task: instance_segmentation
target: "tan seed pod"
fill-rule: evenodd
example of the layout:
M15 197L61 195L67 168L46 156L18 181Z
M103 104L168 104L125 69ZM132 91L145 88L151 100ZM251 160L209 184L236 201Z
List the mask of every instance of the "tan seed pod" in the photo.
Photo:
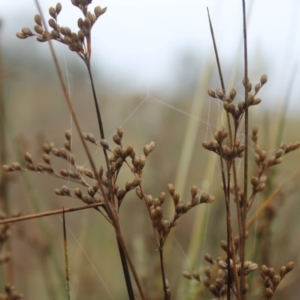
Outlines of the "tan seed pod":
M39 34L42 34L44 31L41 26L37 25L34 26L34 31Z
M28 37L22 32L17 32L16 35L19 39L25 39Z
M55 190L55 194L58 195L63 195L61 191L62 190L56 189Z
M80 40L83 44L84 42L84 37L85 37L83 32L81 31L83 30L79 30L78 32L78 36L79 42Z
M44 153L42 157L45 163L50 164L51 163L50 158L50 156L48 154Z
M32 163L33 162L31 156L27 151L24 156L25 161L29 163Z
M73 165L75 165L75 155L72 153L70 153L69 156L68 161Z
M22 169L21 165L17 162L12 162L11 165L12 168L17 171L22 170Z
M92 26L90 19L89 18L85 18L84 22L83 20L84 29L85 29L87 33L89 33L91 29L91 24Z
M273 296L273 290L269 287L265 289L265 296L268 298L266 299L271 299Z
M70 191L68 187L64 185L63 185L61 189L62 193L65 195L70 195Z
M133 187L133 181L131 180L129 181L127 181L125 185L125 190L128 191L132 189Z
M260 104L262 100L259 98L255 98L252 104L252 105L256 105Z
M200 198L200 203L206 203L207 202L209 198L209 194L205 192L203 193L202 194Z
M47 41L51 39L51 34L49 32L45 31L42 33L42 35L45 41Z
M71 145L70 140L69 142L68 140L64 142L64 146L66 150L71 151Z
M197 271L193 271L192 273L192 277L198 281L200 282L200 276L198 272Z
M127 192L123 189L118 189L116 195L119 201L123 199L125 197L126 193Z
M160 204L162 205L165 201L166 196L164 192L161 192L160 196L159 197Z
M133 187L136 187L140 185L141 183L141 178L135 178L133 182Z
M255 93L256 95L259 91L261 87L261 84L259 83L255 85Z
M120 145L121 145L121 141L122 141L119 135L115 134L113 136L113 140L115 144Z
M107 9L106 7L102 9L100 8L102 7L99 6L95 7L94 12L97 18L98 18L103 14L105 13Z
M63 39L64 41L67 45L71 45L73 42L72 38L69 36L65 35ZM74 52L74 49L70 49L73 50Z
M94 202L99 203L103 202L102 198L100 196L96 195L94 195L93 200L94 198Z
M22 28L22 33L23 33L27 36L32 36L33 34L29 28Z
M77 22L78 27L81 29L83 28L84 24L84 22L82 18L79 18Z
M88 187L87 191L90 196L93 197L94 197L95 193L94 189L92 188L94 187Z
M37 13L34 17L34 20L36 24L42 27L42 19L40 15L38 14Z
M233 88L232 88L229 93L229 96L232 101L233 101L236 95L236 90Z
M209 143L207 141L203 141L202 143L202 147L205 149L210 150Z
M57 24L55 20L51 18L48 20L48 22L49 26L54 29L58 28L57 27Z
M103 139L101 140L100 141L100 145L105 149L109 149L109 146L107 141Z
M207 90L209 96L213 98L216 98L216 94L214 90L213 92L213 90L209 88L208 91Z
M175 189L173 185L174 184L168 184L168 190L171 196L173 196L175 191Z
M194 185L191 189L191 194L192 198L195 198L198 192L198 187Z
M51 150L51 146L49 144L45 143L42 145L42 147L43 151L48 154L49 154Z
M182 274L183 277L190 280L191 278L192 280L192 275L187 271L183 271Z
M268 78L266 74L265 74L261 76L260 81L261 85L263 85L267 82Z
M74 191L74 195L79 198L81 199L82 198L82 194L79 188L75 188Z
M60 4L59 1L56 5L56 8L55 8L57 15L61 12L62 8L61 2Z
M81 198L83 202L87 203L88 204L94 203L93 202L93 200L88 196L84 194L83 194Z
M94 179L94 175L92 171L86 168L84 168L83 173L88 177Z
M39 42L46 42L47 40L42 36L36 36L36 40Z
M223 90L219 88L219 89L216 90L216 95L219 99L223 99L224 97L224 91Z
M286 275L287 271L285 266L282 266L279 271L279 273L282 278Z
M290 261L292 262L290 262L286 265L286 269L287 273L293 270L294 266L294 262Z
M57 16L57 14L56 9L54 7L50 7L49 10L49 12L50 16L54 18L55 20Z
M5 172L11 172L15 171L11 166L7 165L3 165L2 168Z
M64 169L61 169L60 171L60 175L64 177L68 177L70 174L68 173L70 172Z
M68 159L68 154L64 148L61 148L59 151L61 157L65 158L63 159Z

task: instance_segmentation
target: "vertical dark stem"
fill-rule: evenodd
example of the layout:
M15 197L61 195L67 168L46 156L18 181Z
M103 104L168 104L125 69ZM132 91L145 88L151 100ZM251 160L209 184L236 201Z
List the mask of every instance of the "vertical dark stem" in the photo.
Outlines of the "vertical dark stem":
M241 295L241 299L245 299L244 291L245 287L244 261L245 259L245 250L246 228L247 206L248 195L247 197L248 170L248 124L249 120L248 111L247 101L248 93L247 86L248 88L248 65L247 42L247 36L246 17L245 4L245 0L242 0L243 16L243 30L244 52L244 79L245 93L244 97L245 105L245 118L244 122L245 146L244 169L244 190L242 210L243 217L242 220L243 233L241 245L241 275L240 279Z
M129 269L128 267L126 255L118 237L117 236L117 241L119 253L121 259L123 271L127 288L129 299L131 300L135 299L132 286ZM98 123L101 139L105 139L104 129L102 120L100 110L96 93L93 78L89 61L86 61L86 63L90 79L93 95L94 102L96 110L97 117ZM107 168L107 173L110 195L110 200L114 206L114 196L112 182L112 178L111 171L108 159L107 151L104 147L103 150Z
M164 294L164 300L169 300L170 298L169 296L167 284L165 274L164 265L163 250L163 246L162 244L159 248L160 259L160 263L162 279Z
M222 73L220 61L219 59L217 47L215 39L214 34L213 28L209 12L209 9L207 8L208 17L209 19L210 29L214 47L215 56L217 64L219 75L220 80L222 89L224 93L225 96L226 92L226 91ZM229 136L231 145L233 145L232 133L230 120L229 115L230 114L226 111L227 120L228 126Z
M130 300L134 300L135 298L131 282L131 280L126 256L123 250L123 248L118 238L117 237L117 241L119 253L121 259L123 271L125 279L127 289L129 298Z
M91 66L90 66L89 62L86 62L87 67L90 79L92 90L94 102L96 110L97 117L98 123L101 139L105 139L104 129L101 116L100 110L99 106L95 89L93 78L91 70Z

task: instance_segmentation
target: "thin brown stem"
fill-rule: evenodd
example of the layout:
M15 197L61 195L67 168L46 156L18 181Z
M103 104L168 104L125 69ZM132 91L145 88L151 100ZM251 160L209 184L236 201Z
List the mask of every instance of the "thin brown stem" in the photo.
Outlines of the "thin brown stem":
M222 73L221 66L218 53L217 47L212 24L209 12L209 9L207 8L208 17L209 19L210 29L214 47L215 56L217 64L221 86L225 96L226 92L226 91ZM230 144L233 145L232 136L232 132L230 120L228 111L227 113L226 111L228 130L229 132Z
M162 281L164 293L164 300L169 300L170 298L168 291L167 280L166 282L165 271L164 265L163 250L163 246L162 244L159 248L160 261L160 265L161 271Z
M248 126L249 120L247 100L248 94L248 64L247 41L247 36L246 17L245 4L245 0L242 0L243 18L243 30L244 52L244 85L245 91L244 95L245 107L244 132L245 136L245 141L244 164L244 191L243 195L242 218L242 229L241 246L240 244L241 250L241 270L240 279L241 295L241 299L246 299L246 295L244 294L245 282L244 264L245 258L245 253L246 231L247 208L248 192L247 188L248 182Z
M91 208L95 208L103 206L103 203L94 203L92 204L86 205L78 207L72 208L55 210L41 213L34 214L18 217L8 218L0 221L0 225L9 223L13 223L27 220L40 218L43 217L55 215L65 213L73 212Z

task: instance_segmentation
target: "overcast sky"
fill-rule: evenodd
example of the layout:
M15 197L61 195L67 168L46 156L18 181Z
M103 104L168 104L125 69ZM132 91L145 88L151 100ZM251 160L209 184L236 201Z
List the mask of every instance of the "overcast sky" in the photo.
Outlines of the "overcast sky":
M180 53L187 52L198 54L201 59L214 59L206 8L209 7L221 60L233 65L238 62L242 68L242 50L240 46L242 36L241 25L241 0L200 0L196 1L186 0L129 0L125 1L109 0L93 0L92 7L99 5L103 7L107 6L107 11L97 22L93 30L93 59L100 57L104 68L108 70L111 76L133 78L136 85L141 86L159 85L168 84L168 78L172 77L173 67ZM300 112L299 87L300 77L298 68L300 56L300 0L253 0L248 2L248 32L250 59L249 63L251 72L256 75L255 82L263 72L269 75L269 83L273 85L274 96L285 92L290 85L291 72L295 72L295 85L292 95L292 108ZM3 35L8 45L10 38L15 38L15 32L24 27L33 27L33 16L37 11L33 0L12 0L8 1L0 0L0 16L4 22ZM77 30L76 26L72 26L80 15L78 9L71 5L69 0L61 1L63 8L58 22L63 25L69 25L73 30ZM51 0L41 0L41 4L46 14L50 6L55 6L57 1ZM25 16L21 24L19 20L21 15ZM262 69L267 65L267 70Z

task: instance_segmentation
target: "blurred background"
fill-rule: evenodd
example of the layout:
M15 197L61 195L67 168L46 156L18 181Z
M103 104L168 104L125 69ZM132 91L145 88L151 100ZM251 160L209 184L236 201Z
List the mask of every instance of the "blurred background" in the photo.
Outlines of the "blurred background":
M242 100L243 88L242 7L238 0L216 1L147 1L93 1L90 9L96 6L107 7L107 11L95 24L92 31L92 68L108 141L112 143L112 136L118 126L124 127L124 145L133 144L140 155L144 145L153 140L156 144L155 150L149 157L143 179L146 192L156 197L163 191L167 192L167 184L173 182L185 201L189 201L189 190L192 185L198 185L200 192L207 191L216 197L216 203L205 207L199 207L180 220L175 232L166 245L168 255L167 274L174 299L212 299L208 292L194 297L196 288L180 276L184 269L202 271L206 264L202 258L207 251L215 257L222 253L219 242L225 239L223 205L221 190L220 169L214 155L204 150L201 145L203 140L211 140L217 128L226 124L221 103L207 96L207 88L220 88L207 15L208 6L213 25L226 87L238 89L237 100ZM19 41L14 35L24 27L33 28L37 8L32 0L0 0L1 91L5 106L5 141L6 163L21 160L20 153L30 152L35 162L41 161L43 142L54 142L58 148L63 146L65 129L74 129L74 148L78 163L88 166L64 99L47 44L37 42L34 37ZM269 80L259 93L263 103L251 110L250 126L262 126L259 134L262 146L271 155L283 141L289 143L299 140L300 113L299 84L300 22L298 16L300 5L298 0L280 1L247 1L249 61L249 79L255 85L264 73L268 75ZM112 228L94 210L68 214L71 288L73 298L106 299L127 299L122 272ZM53 217L19 223L12 227L11 250L13 257L8 273L18 290L24 293L26 299L64 299L63 263L62 226L60 217ZM284 280L275 299L298 299L300 274L298 233L299 187L299 175L290 180L277 198L272 208L262 221L257 221L250 232L248 259L277 268L291 260L295 261L295 271ZM158 265L158 253L145 207L132 192L123 204L121 215L125 237L141 278L150 299L161 299L159 277L155 276ZM53 190L65 184L75 187L71 183L38 174L19 173L8 176L8 206L11 213L18 211L23 215L82 204L78 200L55 196ZM84 63L64 45L54 43L59 62L83 131L99 136L88 75ZM299 153L295 152L287 156L283 164L275 168L271 175L270 190L280 186L299 166ZM58 23L77 32L77 20L81 15L79 10L68 1L64 0ZM260 299L262 290L257 278L252 280L250 299ZM50 0L44 0L40 3L48 20L48 8L57 4ZM253 212L272 194L269 190L254 203ZM102 151L91 147L94 158L99 165L103 163ZM120 186L133 177L129 171L120 174ZM6 271L2 269L1 284L6 282ZM56 160L57 169L69 166ZM166 208L165 215L171 217L171 210ZM261 245L263 256L257 254ZM239 175L244 170L240 162Z

